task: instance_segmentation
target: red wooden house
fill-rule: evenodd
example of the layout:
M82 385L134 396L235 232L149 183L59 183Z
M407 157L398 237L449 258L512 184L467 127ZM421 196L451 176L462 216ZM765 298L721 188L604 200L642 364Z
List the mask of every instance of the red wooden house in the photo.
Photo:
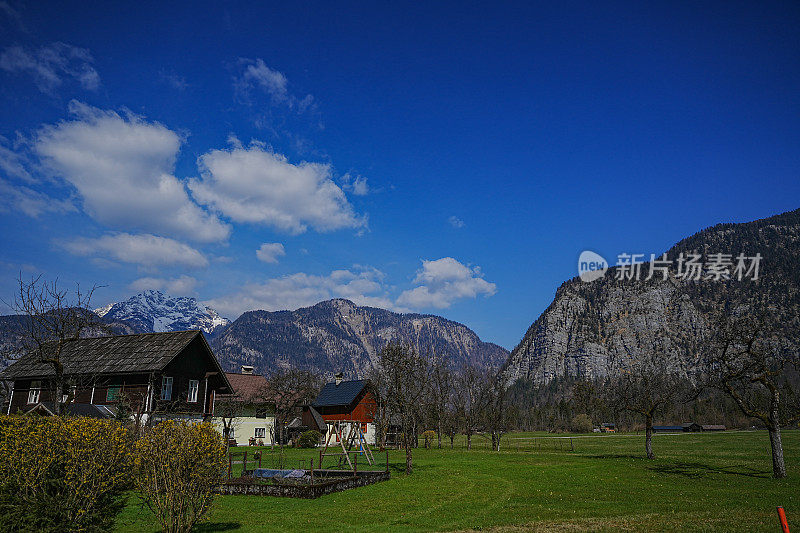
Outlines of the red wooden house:
M361 429L370 444L375 444L375 430L374 417L377 405L369 380L361 380L345 381L337 377L336 381L328 383L322 389L312 406L321 416L324 421L328 422L340 420L355 421L361 424ZM332 424L328 424L329 429Z

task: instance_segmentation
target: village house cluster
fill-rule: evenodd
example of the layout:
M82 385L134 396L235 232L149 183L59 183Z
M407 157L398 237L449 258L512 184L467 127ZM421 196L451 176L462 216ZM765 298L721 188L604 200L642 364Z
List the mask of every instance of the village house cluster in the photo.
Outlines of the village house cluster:
M315 400L298 405L297 414L289 419L282 428L276 427L275 400L270 397L267 378L254 373L253 366L241 366L239 373L225 372L200 331L178 331L79 339L66 343L60 358L63 370L60 404L68 415L102 418L129 417L140 424L157 423L166 419L182 419L212 422L232 445L271 445L296 439L302 431L315 430L334 441L338 438L330 421L348 421L358 423L369 444L375 444L375 398L368 380L345 381L340 377L324 386ZM23 357L0 373L0 379L13 383L5 413L35 413L51 416L55 411L55 375L52 366L31 354Z

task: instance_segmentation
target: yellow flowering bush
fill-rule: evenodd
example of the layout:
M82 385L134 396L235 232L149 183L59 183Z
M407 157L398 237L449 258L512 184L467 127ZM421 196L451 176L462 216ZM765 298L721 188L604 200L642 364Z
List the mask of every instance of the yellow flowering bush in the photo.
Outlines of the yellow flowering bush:
M119 422L87 418L32 416L0 416L0 530L73 531L104 531L110 528L117 513L124 504L124 491L128 488L131 463L131 443L126 430Z
M170 533L187 532L209 511L226 465L225 460L225 448L222 437L210 423L195 423L184 421L169 420L161 423L144 433L136 443L135 464L135 483L140 496L155 515L163 530Z

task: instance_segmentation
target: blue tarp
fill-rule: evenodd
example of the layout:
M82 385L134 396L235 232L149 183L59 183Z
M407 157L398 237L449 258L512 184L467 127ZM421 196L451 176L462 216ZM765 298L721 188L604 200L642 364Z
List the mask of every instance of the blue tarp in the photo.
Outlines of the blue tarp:
M302 478L306 474L304 470L286 470L264 469L255 469L252 475L253 477L264 478Z

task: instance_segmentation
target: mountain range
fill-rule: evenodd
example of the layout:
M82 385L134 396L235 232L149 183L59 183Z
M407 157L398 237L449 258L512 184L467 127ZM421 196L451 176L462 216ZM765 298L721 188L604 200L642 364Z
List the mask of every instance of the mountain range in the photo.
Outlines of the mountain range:
M404 342L420 352L445 356L453 368L466 364L501 368L510 383L521 379L542 385L557 377L600 378L619 372L633 359L658 352L667 355L670 368L677 373L689 373L693 364L692 355L668 333L677 330L689 336L702 336L711 326L707 309L719 302L742 308L767 299L780 314L776 319L800 332L800 209L753 222L717 224L680 241L665 253L670 262L665 274L644 280L651 264L641 263L642 279L625 279L616 266L590 283L575 277L561 284L551 305L534 321L512 353L497 345L484 342L468 327L438 316L390 311L357 305L348 300L336 299L292 311L248 311L232 322L191 297L174 297L151 290L95 310L96 314L117 333L130 333L202 329L226 370L237 371L241 365L252 365L260 374L292 366L329 374L342 371L349 377L363 377L376 360L381 348L390 342ZM677 258L697 253L707 262L714 254L728 254L731 272L739 255L760 258L758 278L707 279L707 270L698 281L680 275ZM19 316L0 317L0 350L11 351L19 343L22 328Z
M240 365L252 365L260 372L292 366L324 373L342 372L349 377L363 377L376 361L379 352L389 342L400 342L410 345L419 353L444 356L453 369L465 364L500 367L508 357L508 351L495 344L483 342L472 330L461 324L433 315L403 314L377 308L359 306L346 299L334 299L292 311L248 311L210 340L213 350L227 368L238 369Z

